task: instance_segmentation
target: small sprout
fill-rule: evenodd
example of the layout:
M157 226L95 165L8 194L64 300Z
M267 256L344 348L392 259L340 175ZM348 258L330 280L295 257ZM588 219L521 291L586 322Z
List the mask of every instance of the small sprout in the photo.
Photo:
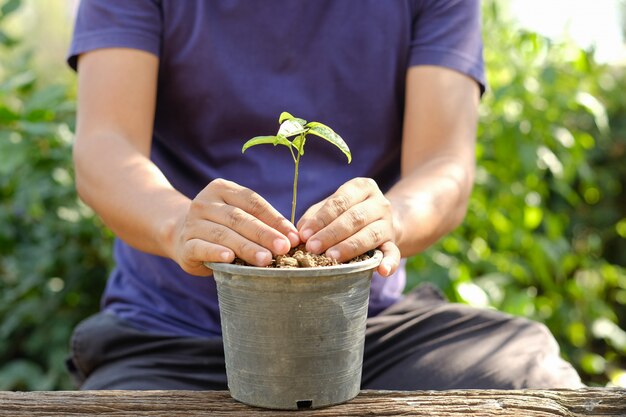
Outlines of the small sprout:
M282 112L279 118L280 128L275 136L258 136L249 140L243 145L242 154L250 147L261 144L283 145L288 147L290 151L295 164L291 218L291 222L295 224L295 215L297 191L298 171L300 158L304 153L304 146L308 135L313 135L324 139L339 148L346 155L349 164L351 161L351 152L344 140L328 126L318 122L308 122L303 119L295 117L287 112Z

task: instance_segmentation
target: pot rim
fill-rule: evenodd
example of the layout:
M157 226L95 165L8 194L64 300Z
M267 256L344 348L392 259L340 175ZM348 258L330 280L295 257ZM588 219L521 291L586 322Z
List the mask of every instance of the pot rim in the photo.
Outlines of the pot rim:
M222 272L235 275L243 275L285 277L306 277L311 275L311 272L315 272L315 276L329 276L354 272L359 272L376 268L382 261L383 255L380 250L376 249L368 253L374 252L370 258L366 260L353 263L342 264L331 266L310 267L300 268L273 268L237 265L228 263L206 262L203 264L214 271Z

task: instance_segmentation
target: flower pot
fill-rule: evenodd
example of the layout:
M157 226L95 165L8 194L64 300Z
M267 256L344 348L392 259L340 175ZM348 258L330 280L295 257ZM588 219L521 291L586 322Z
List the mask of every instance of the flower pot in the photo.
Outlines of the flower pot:
M381 251L376 251L370 259L355 263L327 267L288 269L262 268L219 263L206 264L214 271L219 299L228 384L232 398L250 405L276 409L293 409L316 408L344 402L355 397L359 393L365 332L371 275L382 259Z

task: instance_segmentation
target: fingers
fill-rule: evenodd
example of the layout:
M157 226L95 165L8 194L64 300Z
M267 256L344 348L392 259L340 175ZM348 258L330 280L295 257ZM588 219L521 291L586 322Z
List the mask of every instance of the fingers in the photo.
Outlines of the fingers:
M342 185L333 195L309 208L298 222L301 240L306 243L307 250L314 253L322 253L341 262L349 260L374 248L379 248L383 253L383 259L377 270L383 276L387 277L396 271L400 263L401 253L395 242L395 233L391 203L386 198L373 180L365 178L357 178Z
M298 223L298 230L300 230L300 238L305 242L313 235L331 223L335 219L352 207L372 196L373 193L380 192L376 184L373 180L366 178L357 178L347 182L337 189L335 193L319 204L321 205L314 211L308 210L303 217Z
M300 243L297 229L264 199L254 192L231 181L219 179L212 182L200 192L192 202L188 211L177 231L176 260L184 270L194 275L207 275L212 272L203 266L203 262L231 262L237 256L252 265L265 266L270 264L273 256L287 253L291 247Z
M206 220L197 221L193 228L193 238L188 239L187 242L197 240L218 245L234 253L234 255L252 265L261 266L266 266L270 264L272 259L273 253L261 244L238 233L233 229L223 225ZM186 256L196 255L196 253L185 252ZM192 258L202 261L202 257L197 258ZM198 256L205 255L201 251ZM290 249L287 247L284 254ZM220 259L215 262L223 262Z
M380 265L378 267L377 271L382 277L387 277L395 273L398 268L400 264L401 257L401 253L398 247L394 243L389 241L382 244L379 248L383 253L383 258Z
M218 179L211 182L196 199L201 204L199 208L200 212L198 216L230 228L246 238L259 244L276 254L284 254L293 246L297 245L300 241L297 229L261 196L249 189L227 180ZM203 193L207 193L207 198L201 198Z
M232 262L235 256L232 250L224 246L216 244L199 239L192 239L185 242L183 249L183 256L180 258L184 260L180 265L185 272L198 276L207 276L212 274L212 271L204 266L204 262Z
M307 224L310 220L315 218L315 214L319 211L320 207L324 204L325 200L317 203L308 208L301 218L298 221L296 226L298 231L299 231L301 240L304 242L311 236L307 236L304 240L303 237L301 234L304 229L303 225ZM310 231L310 228L306 229Z
M205 219L216 224L217 230L208 230L204 234L220 233L218 237L206 236L214 241L219 241L226 246L234 248L231 244L241 243L232 239L232 235L238 235L248 241L257 243L257 244L275 254L285 254L290 250L291 246L290 240L277 230L267 225L257 218L240 208L222 203L213 203L210 210L204 213ZM228 235L231 239L228 241L224 240L227 229L237 232Z
M379 246L385 242L395 240L395 232L393 225L391 204L385 197L373 180L365 178L356 178L344 184L332 195L309 209L298 224L302 241L306 242L307 250L314 253L323 253L342 262Z
M384 221L380 220L369 224L368 227L359 230L348 238L331 247L325 251L326 255L332 258L336 259L340 262L344 262L364 253L369 250L380 246L391 239L388 229Z
M220 179L212 181L209 186L211 190L216 190L224 203L231 206L240 208L244 211L273 229L278 231L282 234L287 237L292 246L296 246L300 241L296 227L271 205L258 194L249 189L227 180Z
M382 205L376 199L369 199L352 207L343 213L314 235L309 238L306 244L307 250L316 254L326 250L328 255L342 261L349 256L357 256L363 253L363 248L367 247L366 251L378 246L384 242L393 239L393 235L383 220L387 214L386 207ZM338 257L333 255L336 251L342 254Z

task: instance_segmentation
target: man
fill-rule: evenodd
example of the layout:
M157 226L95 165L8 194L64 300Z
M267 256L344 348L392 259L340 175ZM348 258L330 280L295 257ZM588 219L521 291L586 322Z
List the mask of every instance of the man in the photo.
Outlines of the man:
M473 181L477 106L484 84L478 0L420 0L368 1L278 0L264 1L82 0L68 62L78 70L79 103L75 151L77 191L116 234L115 266L103 298L103 312L80 324L73 337L73 356L70 366L84 389L226 389L215 284L203 262L231 262L236 256L261 267L302 241L310 251L345 261L372 248L380 248L385 256L373 279L363 373L364 388L409 389L553 387L580 386L574 370L558 358L558 346L543 326L499 313L448 304L428 286L402 298L404 272L401 259L418 253L455 228L464 217ZM307 208L295 226L283 216L289 212L292 162L288 153L281 157L271 150L258 148L241 157L241 145L252 136L274 133L276 116L285 110L305 119L325 122L341 134L352 150L353 162L348 166L321 142L308 141L306 163L299 175L299 205Z

